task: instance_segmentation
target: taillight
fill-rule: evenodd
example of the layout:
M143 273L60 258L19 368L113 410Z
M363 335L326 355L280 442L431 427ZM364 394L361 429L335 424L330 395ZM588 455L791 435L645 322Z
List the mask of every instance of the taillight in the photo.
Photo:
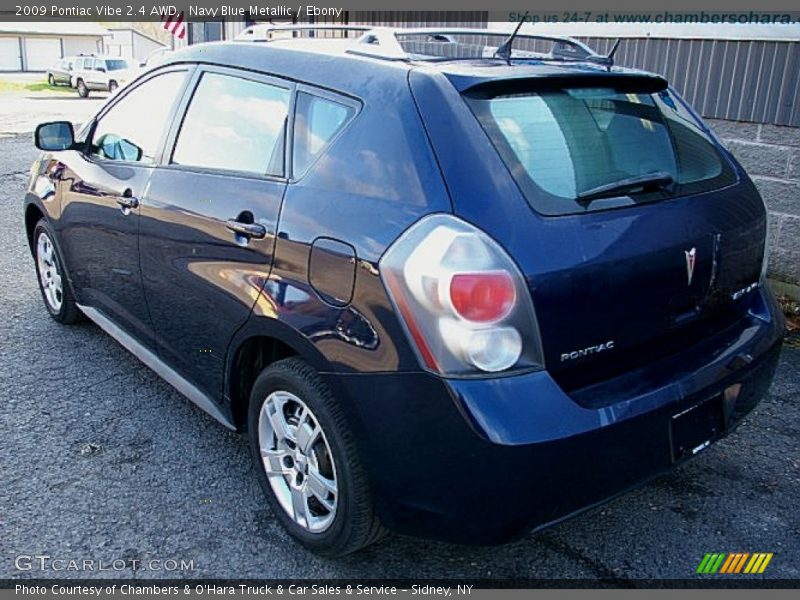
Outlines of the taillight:
M511 275L504 271L489 272L461 273L454 274L450 282L450 299L457 314L466 320L481 323L494 322L505 317L513 308L516 296L515 286Z
M542 351L533 305L523 277L512 260L498 244L482 231L451 215L437 214L424 218L409 229L389 248L380 262L381 276L421 363L427 369L446 375L463 375L542 366Z

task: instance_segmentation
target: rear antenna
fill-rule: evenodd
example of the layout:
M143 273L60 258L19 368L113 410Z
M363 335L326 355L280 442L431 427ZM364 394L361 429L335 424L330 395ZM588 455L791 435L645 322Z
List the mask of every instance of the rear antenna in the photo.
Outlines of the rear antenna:
M617 38L617 39L609 53L604 57L606 62L607 70L610 70L614 66L614 62L613 58L616 52L620 45L621 38Z
M526 19L529 15L529 11L526 11L511 35L498 47L494 54L494 57L504 59L509 66L511 63L512 43L519 32Z

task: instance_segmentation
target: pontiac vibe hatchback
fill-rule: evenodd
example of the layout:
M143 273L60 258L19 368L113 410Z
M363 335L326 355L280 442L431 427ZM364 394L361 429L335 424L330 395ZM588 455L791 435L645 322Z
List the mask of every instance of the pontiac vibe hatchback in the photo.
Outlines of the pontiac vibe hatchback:
M176 53L117 93L77 134L65 121L40 125L35 142L44 152L34 165L23 214L46 309L61 324L88 317L221 424L248 434L256 470L274 515L297 541L330 556L355 551L390 531L470 544L500 543L568 517L633 487L696 454L732 430L766 393L777 361L783 322L765 282L765 206L743 169L661 76L621 68L572 39L499 35L491 32L333 28L326 35L192 46Z

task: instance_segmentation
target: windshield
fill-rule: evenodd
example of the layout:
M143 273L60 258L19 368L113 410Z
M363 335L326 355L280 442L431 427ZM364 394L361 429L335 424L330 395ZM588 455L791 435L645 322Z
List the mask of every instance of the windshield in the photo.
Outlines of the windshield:
M593 88L572 88L467 99L469 103L523 191L535 209L545 214L566 214L654 201L721 188L736 182L731 168L693 117L669 90L653 93L626 93L617 89ZM628 185L630 181L648 181L656 175L661 185ZM613 193L596 193L605 189Z
M106 66L109 71L128 69L128 64L123 60L106 60Z

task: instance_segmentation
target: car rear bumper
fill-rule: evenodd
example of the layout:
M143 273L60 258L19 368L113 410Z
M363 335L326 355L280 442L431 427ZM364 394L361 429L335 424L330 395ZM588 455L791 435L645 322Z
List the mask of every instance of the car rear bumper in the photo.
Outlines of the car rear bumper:
M671 370L668 377L655 381L656 385L620 388L620 382L610 382L606 394L618 389L618 401L595 410L564 393L545 371L491 379L446 380L424 373L325 375L340 395L351 419L384 525L402 533L460 543L487 544L504 542L596 505L646 481L730 432L767 392L779 357L784 322L770 293L760 290L750 315L744 319L734 340L720 347L703 349L706 355L702 364L690 361L691 351L663 363ZM709 407L718 402L722 424L715 430L693 424L686 444L687 423ZM676 415L685 414L676 424Z

